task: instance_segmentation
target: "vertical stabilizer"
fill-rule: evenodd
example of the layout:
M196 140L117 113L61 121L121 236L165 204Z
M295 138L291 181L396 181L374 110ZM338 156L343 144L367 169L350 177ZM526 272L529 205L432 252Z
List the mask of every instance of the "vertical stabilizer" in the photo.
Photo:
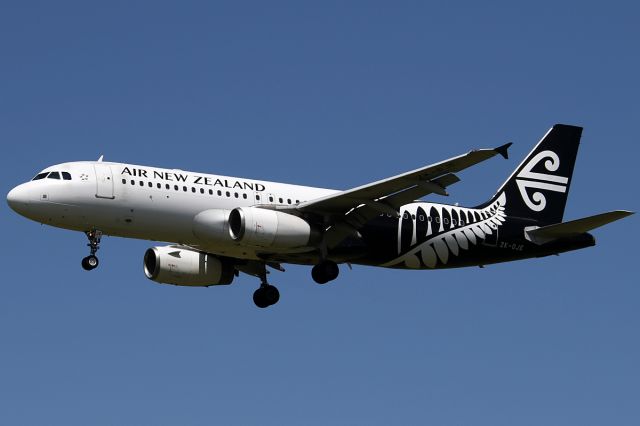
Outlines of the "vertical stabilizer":
M504 193L506 198L506 215L511 216L535 219L542 225L558 223L562 221L582 131L581 127L560 124L556 124L547 133L500 188L492 200Z

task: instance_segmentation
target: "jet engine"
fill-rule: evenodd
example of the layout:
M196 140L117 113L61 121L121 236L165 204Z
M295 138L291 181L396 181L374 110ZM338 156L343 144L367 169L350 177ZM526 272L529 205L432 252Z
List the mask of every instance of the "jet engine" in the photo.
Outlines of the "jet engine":
M184 286L203 286L231 284L234 277L234 266L229 262L207 253L191 250L178 246L150 247L146 252L144 258L144 274L150 279L156 282Z
M206 242L211 243L229 244L233 242L229 234L228 226L229 210L219 209L210 209L201 212L194 217L193 224L193 234L199 239Z
M252 207L240 207L231 211L229 215L229 234L234 241L243 245L265 248L278 249L290 249L310 246L316 239L318 234L306 220L290 214L267 209Z

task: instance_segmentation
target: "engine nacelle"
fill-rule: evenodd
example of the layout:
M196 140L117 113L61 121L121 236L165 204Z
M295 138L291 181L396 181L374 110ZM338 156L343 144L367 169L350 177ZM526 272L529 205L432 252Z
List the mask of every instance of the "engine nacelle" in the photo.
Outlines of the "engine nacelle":
M233 265L210 254L187 249L176 246L165 246L163 247L154 247L147 250L144 257L144 272L148 279L161 283L184 286L203 286L232 284L234 276L234 269Z
M229 215L229 234L233 240L241 244L249 246L277 249L290 249L310 246L318 235L307 221L299 217L289 214L272 210L253 207L242 207L233 209Z
M228 244L233 242L229 234L228 224L229 210L219 209L209 209L199 213L194 217L193 224L193 234L199 239L203 241L217 243Z

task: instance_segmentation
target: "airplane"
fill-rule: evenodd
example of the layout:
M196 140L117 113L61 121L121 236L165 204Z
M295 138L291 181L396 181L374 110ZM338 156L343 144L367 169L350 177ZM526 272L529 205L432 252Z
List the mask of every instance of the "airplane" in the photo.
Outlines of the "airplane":
M272 269L284 272L283 263L312 265L311 276L316 283L325 284L338 278L340 264L405 269L433 269L477 266L557 254L596 245L591 230L633 214L629 211L617 210L566 222L562 221L582 131L581 127L557 124L550 129L494 195L475 208L421 201L428 194L448 195L446 188L460 180L456 173L498 155L507 159L510 143L491 149L478 149L444 161L344 191L105 161L68 162L47 167L31 180L15 187L7 194L7 202L14 211L31 220L55 227L84 232L88 238L89 255L80 262L85 270L95 270L99 262L96 256L103 235L170 242L166 245L149 248L144 254L143 269L147 278L156 282L181 286L210 286L230 284L241 272L259 278L260 285L253 295L254 304L261 309L276 304L280 298L279 290L266 279Z

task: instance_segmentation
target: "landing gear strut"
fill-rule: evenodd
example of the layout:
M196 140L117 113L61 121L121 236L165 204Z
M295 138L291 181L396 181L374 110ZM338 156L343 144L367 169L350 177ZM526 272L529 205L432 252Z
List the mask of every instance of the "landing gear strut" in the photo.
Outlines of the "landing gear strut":
M268 283L266 277L267 273L265 268L260 274L261 284L259 288L254 292L253 296L253 300L256 306L260 308L265 308L272 305L276 304L279 300L280 296L278 289L274 286Z
M99 261L95 254L99 248L100 241L102 234L102 232L98 230L86 231L85 233L90 242L86 245L90 248L90 255L82 259L82 268L89 271L94 269L99 265Z
M312 268L312 277L315 282L319 284L324 284L337 278L339 274L339 269L338 265L334 262L329 260L325 260L320 263Z

